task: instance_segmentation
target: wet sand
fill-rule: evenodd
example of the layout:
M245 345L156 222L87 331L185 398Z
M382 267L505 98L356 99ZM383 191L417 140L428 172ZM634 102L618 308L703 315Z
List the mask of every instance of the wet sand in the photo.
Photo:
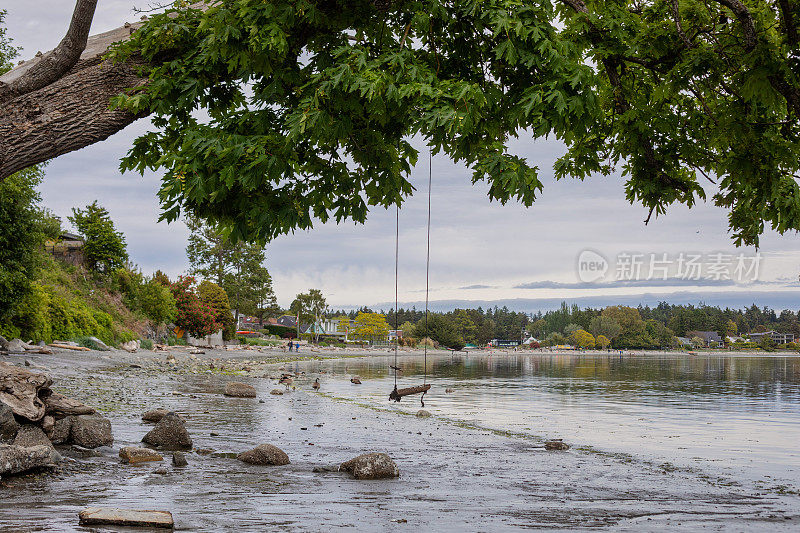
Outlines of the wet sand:
M288 355L281 350L210 352L189 357L187 350L175 349L176 364L170 364L163 353L60 352L55 355L0 356L0 360L45 367L54 380L54 389L87 402L111 420L115 438L114 448L100 448L98 457L83 457L67 447L60 450L70 458L55 471L6 479L0 487L0 531L97 531L77 526L77 511L90 506L172 510L177 529L186 531L367 530L503 531L526 528L570 530L604 528L631 531L761 530L792 531L800 528L797 495L758 491L739 485L735 480L650 464L625 456L577 450L547 452L533 439L463 426L437 418L419 419L396 411L371 408L310 390L316 374L310 372L295 381L297 390L276 397L268 392L280 386L267 377L276 376ZM144 410L159 407L171 408L184 416L195 443L186 468L173 468L169 461L133 466L121 464L116 453L121 446L136 445L151 426L139 419ZM357 481L335 472L313 473L314 466L331 466L371 450L389 453L398 465L402 476L396 480ZM286 451L293 463L284 467L250 467L229 455L268 442ZM258 391L258 399L227 398L221 395L226 381L250 382ZM299 357L341 356L345 353L306 353L302 348ZM324 374L323 380L344 380L349 376ZM163 465L169 469L165 476L152 472ZM195 453L204 449L215 450L209 456Z

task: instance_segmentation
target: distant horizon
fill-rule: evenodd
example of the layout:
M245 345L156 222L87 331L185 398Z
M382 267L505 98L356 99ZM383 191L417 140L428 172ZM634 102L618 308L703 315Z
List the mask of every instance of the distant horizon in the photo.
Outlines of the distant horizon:
M429 311L446 312L457 308L466 309L506 307L511 311L533 314L540 311L545 312L558 309L563 301L570 305L576 304L581 308L602 308L615 305L634 307L643 306L656 307L661 301L673 305L688 305L740 309L748 308L754 304L761 309L767 307L779 313L783 310L800 311L800 290L792 291L762 291L746 293L737 292L709 293L695 293L684 291L665 294L611 295L553 298L516 298L492 300L449 300L429 300ZM407 310L416 307L417 311L425 309L425 300L399 302L398 307ZM387 312L394 309L394 302L381 302L365 306L375 311ZM332 305L330 309L347 311L359 309L364 306L342 306Z

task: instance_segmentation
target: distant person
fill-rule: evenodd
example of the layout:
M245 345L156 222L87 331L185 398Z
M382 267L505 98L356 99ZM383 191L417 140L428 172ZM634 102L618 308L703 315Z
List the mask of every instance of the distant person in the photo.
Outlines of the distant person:
M288 351L291 352L292 350L293 344L291 340L288 343Z

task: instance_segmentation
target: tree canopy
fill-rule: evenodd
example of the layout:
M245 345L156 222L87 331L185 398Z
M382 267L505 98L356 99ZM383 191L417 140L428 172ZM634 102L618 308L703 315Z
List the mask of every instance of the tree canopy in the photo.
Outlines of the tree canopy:
M156 130L137 139L121 168L164 172L160 196L166 220L175 220L183 209L233 228L233 238L267 239L329 219L364 221L369 205L400 204L413 190L406 177L418 156L408 139L418 135L434 151L471 167L473 181L488 181L490 199L532 204L542 187L537 166L509 150L509 139L556 137L566 145L566 154L555 163L555 176L584 178L620 170L626 179L626 197L659 216L673 202L690 206L707 195L700 181L713 180L714 201L729 210L729 227L737 244L756 244L766 222L779 233L800 228L799 169L800 64L796 20L792 0L668 0L603 2L576 0L531 3L514 0L413 0L382 3L366 0L351 2L223 0L201 9L173 9L150 20L111 55L121 63L139 54L146 60L147 87L116 99L115 104L137 114L153 114Z

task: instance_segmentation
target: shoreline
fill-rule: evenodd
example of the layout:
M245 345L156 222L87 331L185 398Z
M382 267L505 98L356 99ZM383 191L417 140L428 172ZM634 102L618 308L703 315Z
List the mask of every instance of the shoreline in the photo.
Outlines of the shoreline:
M394 355L387 350L358 353L289 353L245 350L215 351L193 354L184 348L168 351L176 357L174 365L167 361L168 353L67 352L27 356L33 370L45 367L54 380L54 389L73 394L111 418L115 439L114 448L102 449L99 457L72 460L52 474L34 474L6 480L13 486L0 488L6 504L0 511L0 531L89 531L77 525L77 509L90 505L173 510L177 529L202 531L237 529L241 531L344 529L406 531L408 527L453 531L479 529L494 531L514 528L571 529L610 527L619 530L749 530L753 529L794 530L800 525L796 496L758 492L693 472L590 449L546 452L535 439L434 417L425 419L335 396L323 388L321 395L311 391L312 372L297 380L297 390L278 397L267 394L275 386L268 376L282 365L308 367L313 361ZM135 445L149 427L138 418L146 408L169 407L187 418L187 426L196 443L187 470L172 469L167 476L152 473L156 465L133 467L119 464L116 452L120 446ZM402 474L398 480L354 481L335 473L313 473L313 467L334 464L368 451L385 451L396 461ZM265 441L286 450L293 462L286 467L253 467L225 457ZM242 380L257 386L257 400L222 397L225 381ZM21 357L0 356L0 360L22 364ZM471 502L460 497L466 486L474 496ZM209 456L196 453L200 449L215 449ZM344 379L345 375L326 375L325 379ZM514 351L500 355L525 355Z

